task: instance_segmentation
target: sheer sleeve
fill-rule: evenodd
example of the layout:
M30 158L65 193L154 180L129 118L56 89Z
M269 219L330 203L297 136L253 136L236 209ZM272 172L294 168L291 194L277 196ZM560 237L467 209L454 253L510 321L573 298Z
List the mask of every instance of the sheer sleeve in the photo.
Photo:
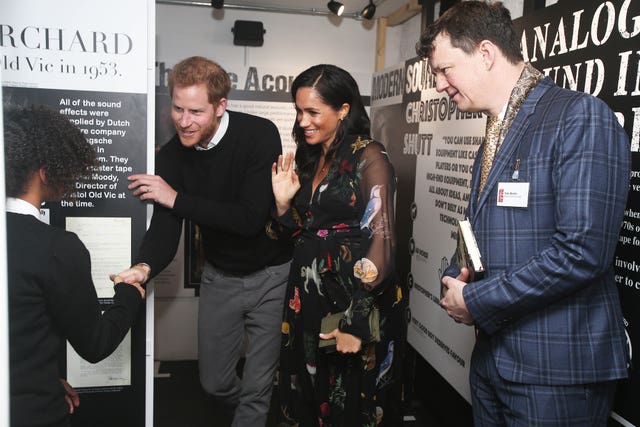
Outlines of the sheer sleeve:
M351 305L340 325L340 330L359 337L365 341L370 335L368 317L377 297L393 282L389 279L393 276L396 243L395 228L395 199L396 183L394 171L384 147L378 143L370 143L364 149L357 166L360 177L360 190L365 208L360 223L368 249L365 257L355 262L353 275L360 283L353 293Z
M369 291L374 290L380 286L390 274L393 269L393 263L395 252L395 215L394 211L396 182L394 171L384 147L380 144L374 143L368 145L365 149L358 165L359 172L361 176L360 189L366 206L361 221L361 229L369 234L369 246L366 257L354 266L354 275L359 276L364 288ZM380 293L384 289L378 289Z

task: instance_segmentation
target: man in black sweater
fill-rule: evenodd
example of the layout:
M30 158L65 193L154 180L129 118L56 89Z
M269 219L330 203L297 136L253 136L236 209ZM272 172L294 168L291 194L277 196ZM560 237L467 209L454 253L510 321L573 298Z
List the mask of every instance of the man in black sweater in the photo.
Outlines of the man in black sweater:
M69 426L69 414L78 403L77 396L61 379L66 374L59 371L58 362L66 339L81 357L93 363L100 361L113 352L125 336L135 319L144 291L139 284L128 285L116 276L113 303L102 313L91 277L91 262L88 250L75 234L46 224L39 220L39 209L43 201L54 201L73 190L77 179L89 172L96 163L95 152L79 130L60 114L44 109L21 109L7 108L4 114L5 165L7 222L7 253L8 275L10 366L10 418L12 427L43 426Z
M233 417L233 427L265 426L274 374L279 353L281 315L290 257L289 241L279 241L270 230L270 214L274 201L270 183L271 166L281 152L280 136L274 124L266 119L226 110L227 98L231 83L227 73L216 63L201 57L190 57L176 64L169 77L169 89L172 99L172 118L177 134L161 148L156 158L156 175L135 174L129 177L129 187L140 200L154 202L154 213L135 265L119 274L125 281L144 283L164 268L174 257L185 218L198 225L201 233L205 260L200 287L198 344L200 377L204 389L221 402ZM246 358L242 380L237 377L235 367L242 354L245 335L247 339Z

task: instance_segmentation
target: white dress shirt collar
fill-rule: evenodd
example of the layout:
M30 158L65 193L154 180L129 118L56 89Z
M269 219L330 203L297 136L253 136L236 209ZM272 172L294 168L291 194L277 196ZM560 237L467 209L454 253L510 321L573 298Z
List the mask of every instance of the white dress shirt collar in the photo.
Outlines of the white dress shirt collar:
M22 199L10 197L6 197L6 211L13 213L27 215L31 215L35 217L40 221L40 213L39 209Z
M204 151L209 150L217 145L221 140L224 136L228 128L229 122L229 115L227 111L225 111L220 119L220 123L218 128L214 134L212 139L209 143L206 148L204 148L198 145L195 146L196 150L200 151Z
M501 110L498 116L500 120L503 120L506 114L507 109L508 105L508 103L506 103Z

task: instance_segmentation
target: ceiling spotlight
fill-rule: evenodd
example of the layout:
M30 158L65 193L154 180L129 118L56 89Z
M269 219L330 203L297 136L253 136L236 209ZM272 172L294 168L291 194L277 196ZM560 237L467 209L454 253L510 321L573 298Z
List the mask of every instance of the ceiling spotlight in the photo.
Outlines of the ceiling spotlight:
M339 16L343 13L344 9L344 5L343 4L339 2L334 0L330 0L327 4L328 9L333 13L338 16Z
M211 6L215 9L222 9L224 5L224 0L211 0Z
M373 0L369 0L369 4L368 5L364 7L360 14L362 18L369 20L373 18L375 14L376 10L376 6Z

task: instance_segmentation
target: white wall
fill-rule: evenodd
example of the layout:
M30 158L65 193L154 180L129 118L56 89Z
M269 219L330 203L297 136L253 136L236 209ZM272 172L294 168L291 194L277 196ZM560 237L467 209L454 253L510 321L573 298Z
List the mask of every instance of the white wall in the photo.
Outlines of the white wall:
M502 0L504 5L510 11L512 19L516 19L522 16L523 12L523 5L524 1L522 0Z
M359 21L349 18L235 10L215 10L211 8L193 6L157 5L157 60L172 65L182 59L192 55L202 55L215 60L230 72L236 72L250 66L294 76L310 66L320 63L332 63L350 71L359 83L363 92L368 94L375 58L375 26L373 21ZM233 34L231 30L235 20L262 21L266 30L263 47L245 47L233 45Z
M416 43L418 42L421 32L421 15L418 14L403 24L396 26L387 28L385 54L385 68L404 63L405 60L410 59L416 56Z
M392 27L388 27L386 37L385 62L385 67L392 67L416 56L415 46L419 39L421 31L421 15L420 13L401 25ZM522 16L523 6L523 0L502 0L504 4L510 11L512 18L516 19ZM439 16L441 3L437 2L434 9L435 15ZM547 0L547 5L557 2L559 0Z

